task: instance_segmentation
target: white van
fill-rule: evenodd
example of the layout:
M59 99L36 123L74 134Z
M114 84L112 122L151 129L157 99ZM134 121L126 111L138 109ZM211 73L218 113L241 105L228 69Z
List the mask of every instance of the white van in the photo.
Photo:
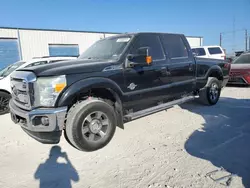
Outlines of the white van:
M202 46L198 47L194 47L193 46L192 51L195 55L197 57L209 58L214 59L220 59L224 60L226 59L226 55L223 49L219 46Z
M44 57L40 58L35 58L28 61L19 61L12 64L0 70L0 115L4 114L9 112L9 101L11 97L10 75L16 70L22 68L33 66L43 65L44 64L51 63L59 61L63 61L76 59L76 57Z

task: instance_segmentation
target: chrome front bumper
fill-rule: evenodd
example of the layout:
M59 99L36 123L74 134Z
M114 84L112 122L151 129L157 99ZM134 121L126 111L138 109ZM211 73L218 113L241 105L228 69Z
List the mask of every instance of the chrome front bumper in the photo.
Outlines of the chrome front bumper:
M18 124L22 127L25 132L35 139L43 143L52 143L50 144L58 143L60 140L61 133L63 129L64 125L65 118L67 111L67 107L53 108L42 108L36 109L29 111L23 110L18 107L14 104L13 100L11 99L9 104L10 108L10 112L12 121L16 124ZM46 125L44 125L38 120L42 118L40 117L47 117L49 123Z

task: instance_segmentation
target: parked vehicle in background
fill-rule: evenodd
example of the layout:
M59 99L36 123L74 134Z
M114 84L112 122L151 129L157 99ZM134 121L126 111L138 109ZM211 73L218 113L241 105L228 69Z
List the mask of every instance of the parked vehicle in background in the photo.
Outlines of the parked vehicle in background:
M123 123L151 114L194 99L198 97L201 102L207 105L215 105L219 99L222 88L227 84L229 77L230 64L222 60L216 60L201 58L194 58L188 42L185 36L181 34L153 33L133 33L113 36L98 41L89 48L75 60L41 66L20 69L11 75L12 97L10 104L10 108L12 121L21 125L24 131L35 139L43 143L55 144L59 142L63 130L67 141L76 148L83 151L95 151L107 145L113 137L117 126L123 128ZM21 89L25 97L20 99L18 93ZM25 80L25 85L20 84Z
M54 62L68 60L72 59L76 59L76 57L43 57L41 58L34 58L28 61L19 61L12 64L0 70L0 115L4 114L9 112L9 101L11 97L10 75L16 70L22 68L35 66L42 65L49 63L53 63Z
M241 55L235 59L234 60L231 65L230 78L228 84L235 84L246 85L250 85L250 50L249 52L245 52L241 53Z
M192 48L192 52L194 53L196 57L208 58L215 59L220 59L224 60L226 59L226 55L223 49L219 46L202 46L198 47L194 47Z

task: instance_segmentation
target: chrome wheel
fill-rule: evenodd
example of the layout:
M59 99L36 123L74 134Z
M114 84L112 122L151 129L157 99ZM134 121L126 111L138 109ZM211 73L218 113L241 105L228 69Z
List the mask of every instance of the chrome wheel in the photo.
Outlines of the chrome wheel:
M216 101L219 95L219 87L216 83L212 83L209 91L209 96L211 101Z
M106 136L110 128L110 122L106 114L100 111L95 111L97 112L93 112L88 115L87 116L84 120L82 124L82 134L85 139L92 142L97 142Z
M2 96L0 96L0 114L4 114L8 112L9 112L9 98Z

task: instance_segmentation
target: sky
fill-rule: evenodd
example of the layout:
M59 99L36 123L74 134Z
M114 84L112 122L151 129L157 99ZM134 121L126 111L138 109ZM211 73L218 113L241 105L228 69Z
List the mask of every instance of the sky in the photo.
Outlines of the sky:
M204 45L219 45L220 32L226 32L222 34L222 46L229 49L237 49L244 48L244 29L248 29L250 34L250 0L0 0L0 27L10 27L54 29L66 29L90 31L128 32L147 31L164 32L181 33L187 36L200 36L204 37ZM231 32L236 29L238 32Z

